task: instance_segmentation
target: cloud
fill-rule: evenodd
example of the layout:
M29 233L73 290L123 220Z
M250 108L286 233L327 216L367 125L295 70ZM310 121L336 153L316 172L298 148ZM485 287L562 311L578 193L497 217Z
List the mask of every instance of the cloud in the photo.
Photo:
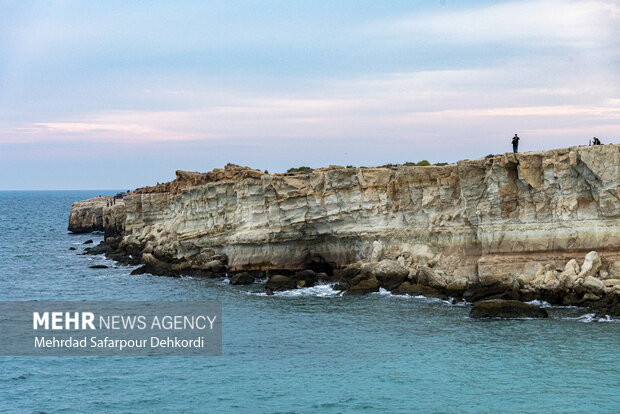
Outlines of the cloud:
M370 24L367 28L372 34L393 37L401 37L403 42L414 42L423 39L432 43L447 42L452 44L485 43L521 43L556 46L561 45L580 47L595 47L608 40L615 34L613 22L617 22L620 15L620 7L613 1L587 1L544 0L540 1L516 1L486 6L481 6L439 13L435 10L377 22Z
M293 158L300 164L313 153L316 167L326 154L348 153L350 158L330 161L348 164L398 161L408 153L438 161L455 160L505 150L505 137L523 133L523 149L577 144L594 135L616 140L620 133L620 7L616 1L545 1L451 2L443 8L425 1L402 5L375 3L372 11L352 12L353 3L329 2L330 7L302 6L263 4L256 10L226 3L155 5L146 12L142 5L105 6L85 3L61 3L0 17L0 50L6 58L0 64L0 154L5 159L26 159L28 152L42 164L54 148L54 157L79 158L85 154L133 157L150 150L148 160L161 152L171 170L192 156L201 170L208 168L203 159L234 161L240 152L246 154L246 164L269 159L269 170L287 167Z
M140 134L151 133L154 131L152 127L148 127L143 125L133 124L109 123L97 123L75 122L50 122L48 123L35 123L33 128L29 129L33 131L40 128L50 132L78 133L91 132L108 131L121 133Z

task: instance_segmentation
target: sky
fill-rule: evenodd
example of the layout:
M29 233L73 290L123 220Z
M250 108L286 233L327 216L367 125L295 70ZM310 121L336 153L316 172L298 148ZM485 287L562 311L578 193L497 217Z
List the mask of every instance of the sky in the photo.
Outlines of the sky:
M620 143L620 3L615 0L455 1L284 0L280 1L0 1L0 190L69 189L131 189L174 179L174 170L208 171L232 163L277 173L303 165L315 168L330 165L372 166L410 161L451 162L511 151L511 136L520 134L520 152L585 144L595 135L604 143Z

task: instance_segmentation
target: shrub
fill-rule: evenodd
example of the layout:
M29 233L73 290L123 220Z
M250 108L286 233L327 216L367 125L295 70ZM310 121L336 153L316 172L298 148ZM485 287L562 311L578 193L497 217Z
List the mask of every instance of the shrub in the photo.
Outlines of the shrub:
M425 160L423 160L419 162L415 165L420 166L429 166L431 165L429 161Z
M314 170L312 168L305 166L300 166L302 167L292 168L289 169L288 168L287 173L310 173Z

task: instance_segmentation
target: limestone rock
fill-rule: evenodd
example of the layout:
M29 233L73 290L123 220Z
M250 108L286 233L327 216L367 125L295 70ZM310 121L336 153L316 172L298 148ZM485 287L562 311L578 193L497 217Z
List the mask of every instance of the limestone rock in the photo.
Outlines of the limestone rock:
M270 289L273 291L281 291L295 289L297 286L296 280L286 276L282 275L274 275L269 278L265 285L265 289Z
M563 274L577 276L580 272L580 267L578 263L575 259L571 259L566 263L565 268L563 272Z
M565 263L579 253L598 249L605 254L603 267L590 255L583 268L579 269L580 280L606 270L612 280L620 277L620 145L582 146L516 154L506 154L441 166L396 166L387 168L355 168L319 169L307 174L267 174L246 167L230 166L205 173L177 172L177 178L170 182L134 191L112 207L107 207L104 199L73 204L69 221L72 231L105 230L109 256L140 261L161 274L192 274L214 259L231 271L286 271L286 275L305 268L335 276L344 285L363 273L367 281L376 263L350 269L343 278L340 271L355 262L372 259L375 242L382 245L385 258L406 257L406 264L425 262L436 274L430 274L424 267L419 273L420 281L446 290L448 281L458 278L492 283L477 289L478 293L519 296L519 291L534 292L558 302L565 300L559 295L560 285L573 282L571 278L545 279L545 272L567 271ZM587 291L577 280L568 295L582 296ZM495 280L516 279L516 295L514 286L494 286ZM416 272L410 271L410 282L418 282ZM216 259L215 254L226 254L228 261ZM529 283L519 275L535 276ZM544 264L536 277L538 264Z
M348 281L351 280L361 274L361 264L363 263L357 262L356 262L337 272L336 274L340 279L344 281Z
M581 271L578 275L578 277L583 278L596 275L600 269L602 264L599 256L596 251L590 251L585 257L584 263L581 267Z
M425 266L421 266L419 272L417 281L419 284L441 289L446 288L447 284L446 280L438 273L429 267Z
M382 260L384 252L384 249L383 244L378 241L374 241L373 244L373 249L371 257L372 262L377 262Z
M528 286L534 279L534 275L530 274L521 274L523 275L519 275L516 279L519 284L521 288Z
M560 288L565 289L573 289L578 278L575 274L566 273L562 273L559 278L560 285L559 283Z
M211 260L203 265L201 269L214 273L220 273L225 272L226 268L226 267L223 263L218 260Z
M547 284L551 282L556 280L556 275L554 271L550 270L546 272L544 276L544 284Z
M583 283L583 287L587 290L597 295L602 295L604 292L604 285L602 281L596 278L591 276L587 276L586 278L585 276Z
M350 287L344 294L348 296L355 295L363 295L374 292L378 292L380 287L380 283L376 277L370 277L370 278L362 280L356 284Z
M583 297L582 301L597 301L601 299L601 296L595 294L590 292L587 292Z
M457 278L447 284L446 289L446 290L451 291L462 291L466 290L469 284L469 281L465 278Z
M409 273L409 269L392 260L382 260L372 269L371 273L380 283L386 290L392 290L403 284Z

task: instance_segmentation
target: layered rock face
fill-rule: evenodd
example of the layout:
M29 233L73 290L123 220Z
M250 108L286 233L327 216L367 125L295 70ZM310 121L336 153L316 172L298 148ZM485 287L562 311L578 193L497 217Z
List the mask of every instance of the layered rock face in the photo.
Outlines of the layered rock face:
M617 144L493 156L444 166L375 168L349 168L331 167L310 173L271 175L247 168L231 166L205 174L178 171L176 181L134 191L125 200L124 211L114 215L114 231L109 235L122 235L117 244L117 249L141 256L143 263L178 271L212 268L214 256L227 257L228 271L318 268L328 273L361 260L390 259L411 270L430 265L447 284L458 281L460 287L479 283L487 286L507 280L514 284L520 276L524 283L523 290L542 273L558 280L568 261L576 257L579 267L588 251L597 250L601 260L600 270L589 276L611 279L620 278L620 148Z
M110 201L111 197L99 197L77 202L72 205L72 208L70 213L68 230L74 233L86 233L94 231L103 231L103 212L107 205Z
M116 199L112 205L113 197L106 196L94 198L73 203L69 218L68 230L74 233L86 233L96 231L108 231L115 235L119 235L123 232L125 219L123 199Z

